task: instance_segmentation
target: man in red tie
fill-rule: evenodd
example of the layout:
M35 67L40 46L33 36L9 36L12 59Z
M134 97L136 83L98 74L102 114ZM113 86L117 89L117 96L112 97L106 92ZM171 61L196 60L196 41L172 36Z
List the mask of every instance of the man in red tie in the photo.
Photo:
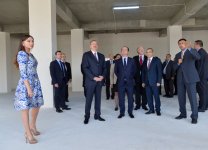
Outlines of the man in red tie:
M135 103L136 105L134 109L136 110L140 109L141 105L144 110L148 110L146 104L147 106L147 101L146 97L145 88L142 87L142 68L144 67L143 65L147 60L147 56L144 55L144 48L141 46L140 45L137 49L137 51L138 55L133 57L134 60L136 65L136 73L134 79L135 77Z

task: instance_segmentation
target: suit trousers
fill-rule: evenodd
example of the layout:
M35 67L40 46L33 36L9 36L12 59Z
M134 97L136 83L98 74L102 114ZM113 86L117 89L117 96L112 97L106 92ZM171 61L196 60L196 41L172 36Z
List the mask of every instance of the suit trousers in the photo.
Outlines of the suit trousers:
M93 97L94 95L95 102L94 106L95 112L95 116L97 116L97 117L101 115L101 94L102 86L102 82L97 82L93 81L93 82L90 83L92 84L87 84L85 85L86 95L85 111L85 117L89 118L90 117L90 113Z
M207 80L202 80L199 82L197 82L197 90L199 97L199 108L203 110L205 110L207 105L207 99L208 99L207 95L208 89L208 85Z
M157 86L153 86L147 85L145 89L146 89L147 101L150 111L152 111L153 113L154 109L154 104L153 97L154 95L155 103L155 108L157 112L160 112L160 107L161 105L159 93L159 87Z
M133 96L134 90L134 86L132 85L133 86L129 86L125 83L123 84L122 85L122 86L118 84L118 96L119 100L120 114L124 115L125 113L125 95L127 92L128 102L128 113L131 114L132 114L133 110L133 105L134 101Z
M197 119L198 117L198 109L197 105L196 90L196 83L185 83L184 81L183 74L181 78L178 77L177 82L177 86L179 106L179 110L182 116L187 116L186 107L186 90L188 95L188 96L191 107L192 112L191 117L193 119Z
M56 109L65 108L66 107L65 102L66 88L66 86L64 85L59 85L59 87L58 88L54 87L54 101L55 107Z
M147 105L147 100L146 95L145 88L142 87L142 85L138 84L135 86L135 102L136 106L140 108L142 104L142 108L143 107Z
M164 82L165 94L168 96L173 96L173 87L174 81L171 79L165 79L164 77Z

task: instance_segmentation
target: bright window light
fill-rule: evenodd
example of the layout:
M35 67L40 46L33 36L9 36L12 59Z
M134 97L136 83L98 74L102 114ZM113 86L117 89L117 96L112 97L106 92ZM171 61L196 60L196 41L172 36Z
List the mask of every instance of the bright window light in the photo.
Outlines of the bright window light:
M124 6L120 7L113 7L114 10L119 10L132 9L138 9L140 7L138 6Z

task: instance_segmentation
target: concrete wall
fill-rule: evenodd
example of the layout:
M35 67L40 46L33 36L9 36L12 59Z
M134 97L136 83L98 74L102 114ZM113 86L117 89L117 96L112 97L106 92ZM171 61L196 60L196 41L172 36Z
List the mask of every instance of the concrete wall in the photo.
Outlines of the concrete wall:
M10 42L10 34L5 32L0 32L0 63L0 93L6 93L11 91L11 64L11 59Z
M120 52L120 48L125 45L129 47L130 49L130 56L132 56L136 55L136 49L139 45L143 45L145 48L152 47L155 51L155 55L159 57L163 60L165 55L168 51L168 41L167 37L159 37L157 32L144 32L140 33L130 33L108 34L93 34L89 35L90 38L84 41L84 51L89 50L89 41L93 39L94 39L98 40L100 52L104 54L107 57L109 53L111 53L115 54ZM58 35L57 38L57 49L62 51L66 53L67 57L67 61L71 62L71 52L70 54L71 46L71 39L70 35ZM204 30L200 31L183 31L183 37L193 42L197 39L200 39L204 41L204 48L208 50L208 30ZM19 41L19 37L17 36L11 36L11 43L12 59L13 59L16 53L18 47ZM13 66L12 69L12 89L15 89L19 78L18 72L15 68L13 64L10 64Z

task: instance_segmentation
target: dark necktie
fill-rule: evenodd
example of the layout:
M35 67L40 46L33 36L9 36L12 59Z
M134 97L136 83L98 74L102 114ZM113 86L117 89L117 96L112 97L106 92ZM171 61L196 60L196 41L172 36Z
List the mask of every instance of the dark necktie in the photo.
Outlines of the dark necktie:
M143 62L142 57L141 55L140 57L140 61L139 59L140 64L141 66Z
M64 76L65 78L65 70L64 63L62 62L60 62L61 66Z
M127 60L126 59L128 58L124 58L124 67L127 67Z

